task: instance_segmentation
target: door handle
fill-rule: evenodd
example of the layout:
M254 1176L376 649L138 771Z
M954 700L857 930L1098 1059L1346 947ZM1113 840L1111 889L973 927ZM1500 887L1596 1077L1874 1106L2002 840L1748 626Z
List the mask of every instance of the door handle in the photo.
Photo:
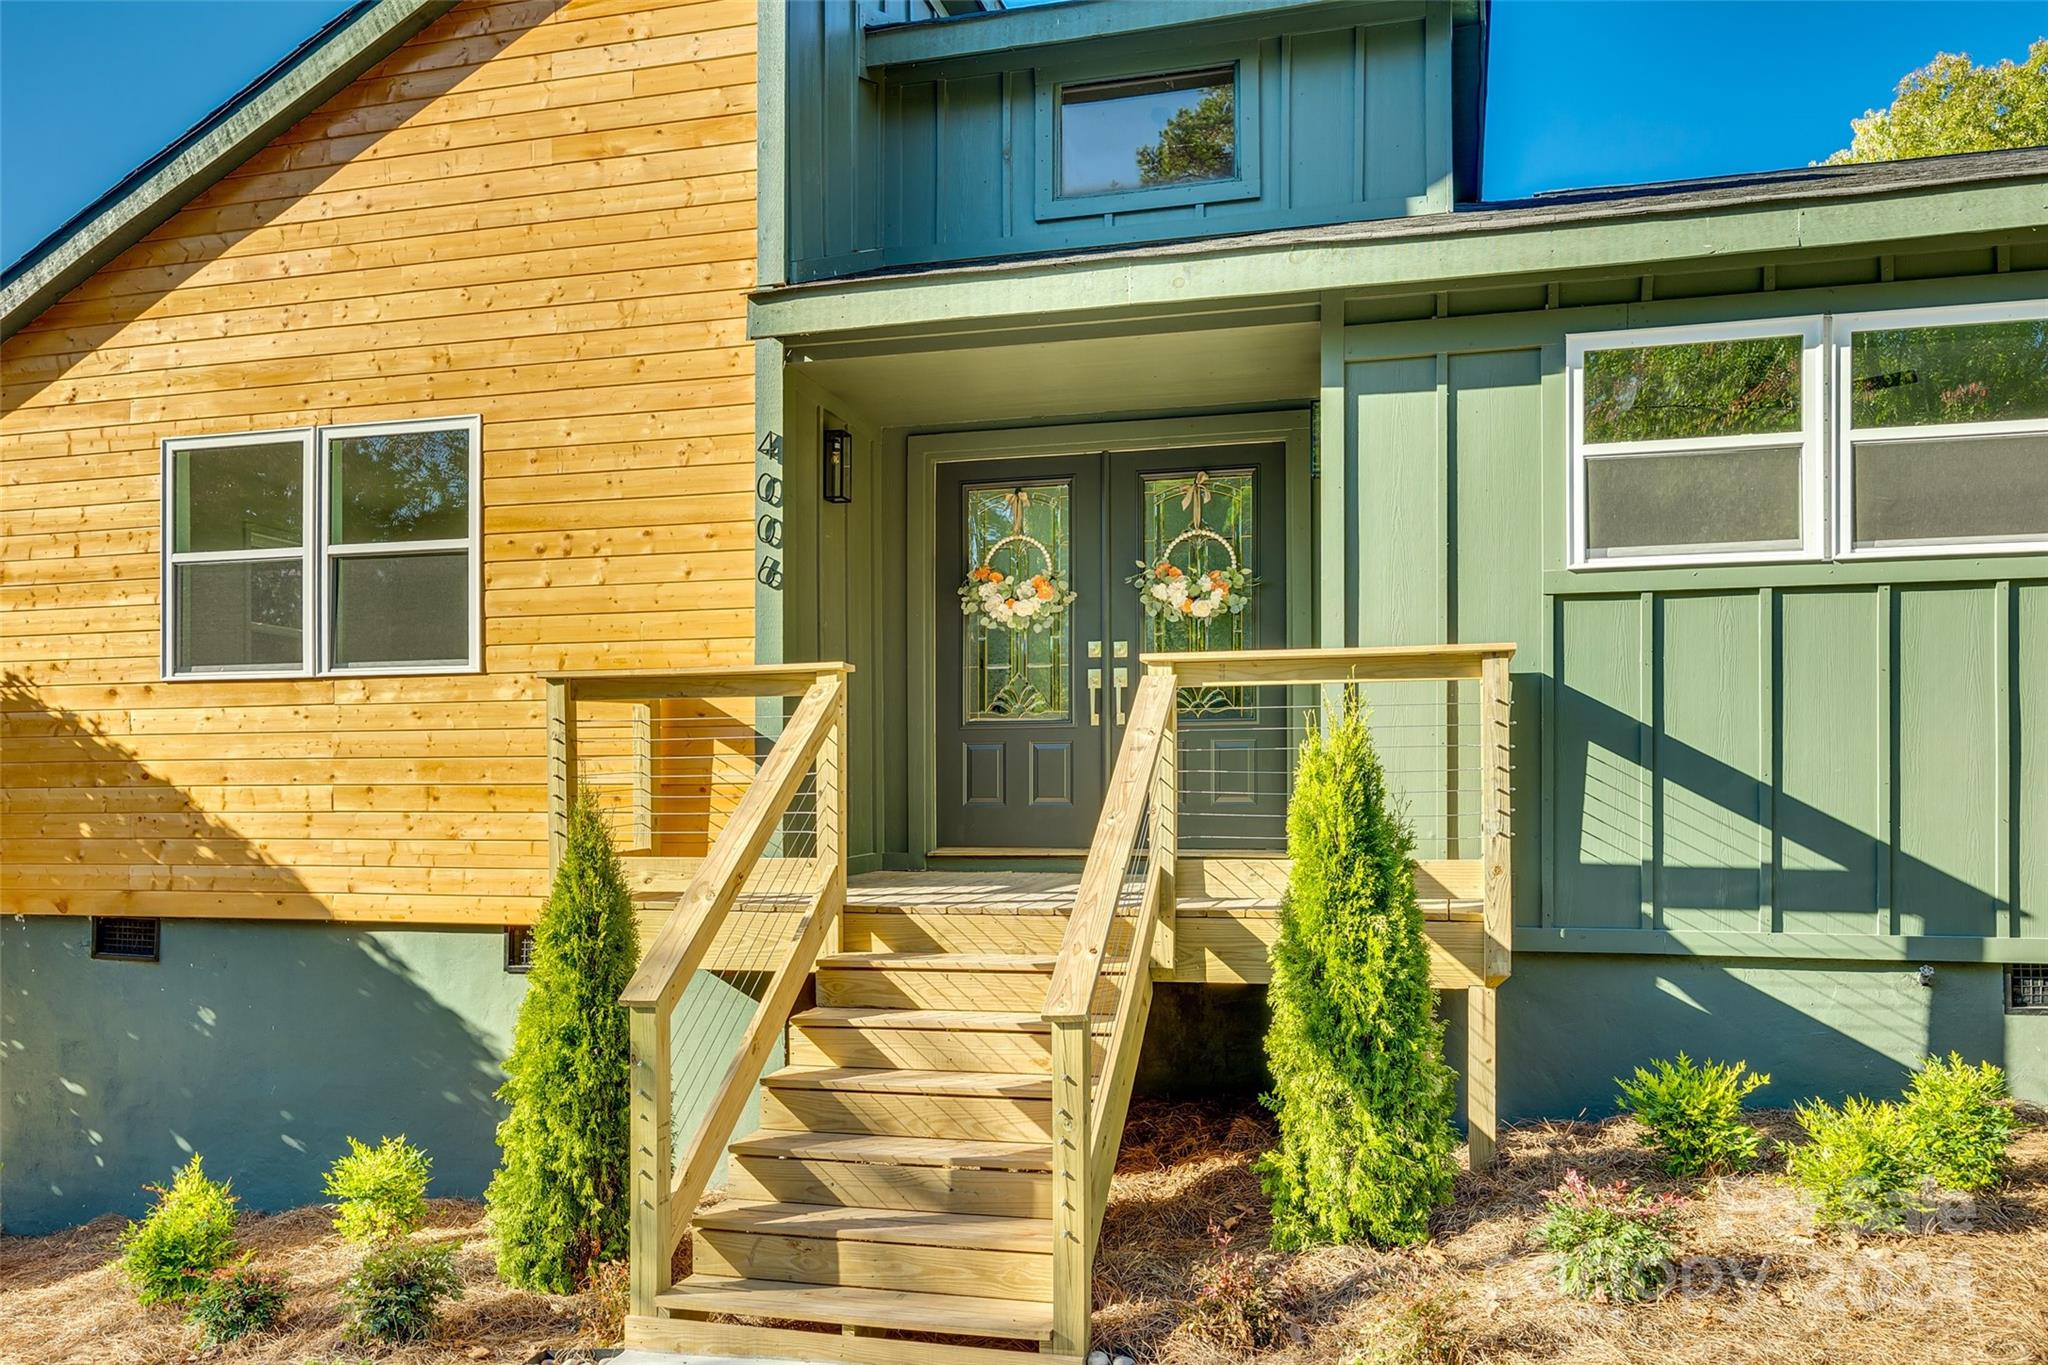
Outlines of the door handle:
M1101 723L1101 693L1103 682L1101 668L1089 668L1087 672L1087 683L1089 695L1089 723L1091 727L1099 727Z
M1120 727L1126 724L1125 693L1129 683L1129 668L1119 667L1113 670L1113 681L1115 693L1116 724Z

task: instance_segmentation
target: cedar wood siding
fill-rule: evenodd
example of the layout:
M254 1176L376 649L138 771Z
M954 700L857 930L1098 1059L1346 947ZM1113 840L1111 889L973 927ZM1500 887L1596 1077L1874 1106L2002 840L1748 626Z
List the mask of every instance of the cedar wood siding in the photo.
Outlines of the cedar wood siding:
M753 377L744 298L755 277L755 0L507 0L460 4L60 301L5 344L0 459L0 704L5 710L0 911L454 922L530 920L546 876L542 669L679 667L753 660ZM160 442L164 437L472 413L482 416L483 674L170 683L160 679Z

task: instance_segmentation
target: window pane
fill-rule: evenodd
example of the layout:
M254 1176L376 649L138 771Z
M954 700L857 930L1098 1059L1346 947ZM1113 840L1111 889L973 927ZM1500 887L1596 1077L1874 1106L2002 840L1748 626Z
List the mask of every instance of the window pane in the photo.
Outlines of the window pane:
M391 433L335 438L330 443L330 540L337 544L349 544L465 538L469 535L469 434L464 428L419 432Z
M1801 548L1800 452L1797 446L1667 455L1606 457L1586 461L1588 551L1595 558L1726 549L1774 550Z
M299 547L303 536L303 447L298 441L271 444L186 448L173 452L173 549L177 552Z
M1851 420L1857 428L2048 418L2048 319L1856 332L1851 341Z
M176 629L173 652L173 672L270 669L297 670L302 666L303 584L302 564L295 560L248 561L181 565L173 567Z
M2048 433L1857 443L1853 448L1853 543L1859 547L1905 546L1932 543L2048 539Z
M1801 429L1801 338L1786 336L1588 351L1584 359L1584 440L1596 443L1797 432Z
M354 556L333 559L332 666L339 667L434 664L465 665L469 660L469 594L468 555L460 551L429 554Z
M1071 616L1063 610L1052 629L1013 631L970 615L963 629L966 716L970 719L1065 719L1070 711ZM965 489L966 570L985 565L1013 581L1045 575L1057 595L1071 583L1071 488L1064 481Z
M1237 175L1235 148L1235 75L1230 67L1148 78L1068 87L1061 92L1059 139L1060 195L1067 196L1228 179Z

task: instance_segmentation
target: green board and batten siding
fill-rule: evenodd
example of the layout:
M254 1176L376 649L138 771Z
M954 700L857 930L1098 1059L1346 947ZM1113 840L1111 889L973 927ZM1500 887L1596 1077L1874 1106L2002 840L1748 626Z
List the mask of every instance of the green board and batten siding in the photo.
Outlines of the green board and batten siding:
M1341 609L1323 613L1328 643L1503 639L1517 642L1517 948L1825 960L2048 961L2048 738L2048 561L2040 557L1570 572L1563 569L1565 448L1564 345L1566 334L1741 316L1789 316L2048 293L2042 271L2006 272L1907 287L1896 284L1353 326L1326 334L1341 347L1348 434L1339 508L1324 508L1326 582L1345 585Z

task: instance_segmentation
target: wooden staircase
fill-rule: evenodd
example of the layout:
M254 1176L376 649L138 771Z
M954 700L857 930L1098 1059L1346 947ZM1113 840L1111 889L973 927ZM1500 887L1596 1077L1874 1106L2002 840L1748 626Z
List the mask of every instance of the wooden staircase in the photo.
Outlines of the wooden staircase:
M726 1199L700 1212L691 1227L692 1274L657 1299L665 1313L713 1313L861 1331L887 1330L1044 1344L1052 1338L1052 1099L1050 1027L1040 1016L1067 916L1059 913L1004 913L1002 932L1012 952L987 952L982 906L947 909L861 899L847 908L846 948L817 961L815 1004L790 1018L786 1065L762 1079L760 1130L731 1144Z

